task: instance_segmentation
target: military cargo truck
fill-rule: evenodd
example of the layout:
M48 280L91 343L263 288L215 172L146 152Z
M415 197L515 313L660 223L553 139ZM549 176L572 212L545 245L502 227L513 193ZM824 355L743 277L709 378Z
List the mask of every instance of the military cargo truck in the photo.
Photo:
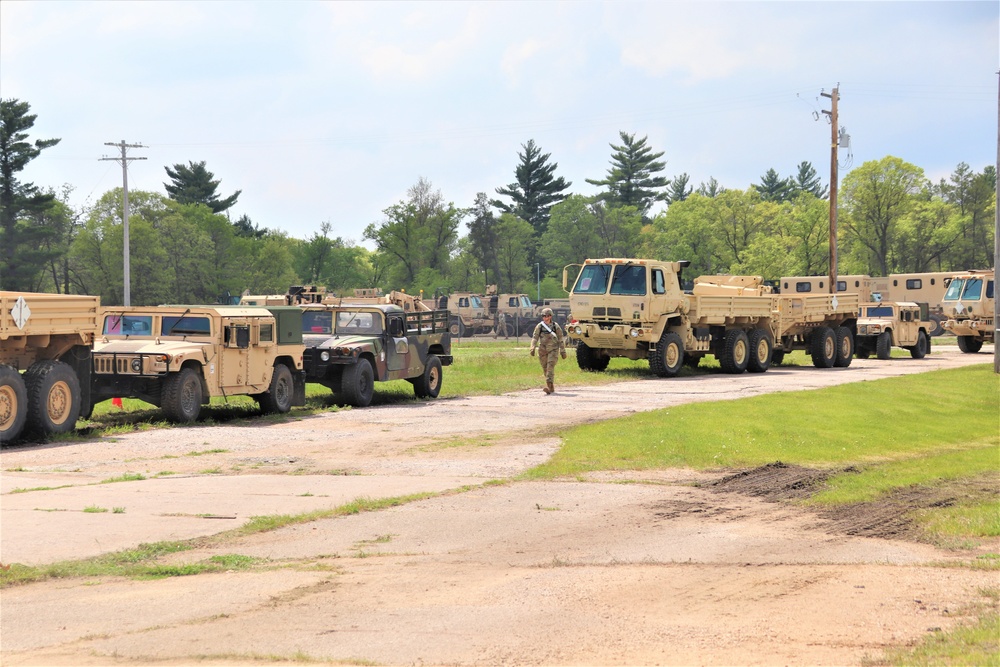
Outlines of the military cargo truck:
M912 358L919 359L925 357L930 351L930 336L935 324L930 318L927 303L881 301L862 304L856 326L857 332L855 338L856 354L857 358L868 358L874 352L879 360L889 360L892 347L900 347L909 351Z
M305 377L303 372L302 313L299 307L276 306L268 308L244 306L156 306L104 309L100 336L93 345L93 392L95 402L113 397L139 398L161 408L169 419L176 422L191 422L199 417L201 406L217 396L251 395L266 412L283 413L305 402Z
M963 353L976 353L980 351L984 343L995 343L995 287L992 270L990 271L971 271L955 274L951 279L947 290L942 300L943 310L948 319L943 324L944 329L953 333L958 337L958 346Z
M489 315L480 295L464 292L454 292L449 294L438 291L428 306L431 310L446 310L450 313L449 328L450 335L456 338L492 332L494 326L493 318Z
M572 319L567 332L570 339L577 341L577 362L582 370L605 371L611 357L648 358L651 370L660 377L676 376L684 363L695 365L708 353L715 356L726 373L763 372L793 349L808 350L816 367L848 366L853 358L853 329L859 305L858 295L799 294L775 295L759 276L704 276L694 281L692 293L681 291L682 271L690 262L611 258L586 260L582 265L570 265L564 268L563 284L566 289L571 268L579 269L569 293Z
M539 309L534 305L526 294L503 293L497 294L494 285L492 291L488 286L487 293L484 299L487 304L487 314L493 320L495 333L505 336L519 336L532 333L533 328L540 320Z
M14 441L26 428L44 435L67 432L73 429L79 416L90 414L91 345L98 330L100 297L2 291L0 295L0 443Z
M364 408L371 403L374 393L374 383L406 378L413 386L415 395L422 398L436 398L440 392L442 380L442 367L452 364L449 312L445 310L407 312L400 306L391 304L303 306L303 340L305 344L304 365L307 381L322 384L331 390L339 403Z

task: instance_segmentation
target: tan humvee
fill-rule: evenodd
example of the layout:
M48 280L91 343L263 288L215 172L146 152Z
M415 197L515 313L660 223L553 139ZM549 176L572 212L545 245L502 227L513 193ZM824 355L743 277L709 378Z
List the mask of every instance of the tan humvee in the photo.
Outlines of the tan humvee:
M95 402L113 397L136 397L160 407L169 419L180 422L194 421L200 413L200 407L216 396L251 395L266 412L288 412L292 405L304 405L304 387L302 329L302 310L297 307L195 306L134 307L104 309L100 336L93 346L93 390Z
M867 358L874 352L878 359L885 360L890 358L892 347L900 347L909 351L912 358L921 359L930 352L930 333L934 327L934 322L930 320L927 303L899 302L868 302L861 305L856 327L855 346L857 358Z

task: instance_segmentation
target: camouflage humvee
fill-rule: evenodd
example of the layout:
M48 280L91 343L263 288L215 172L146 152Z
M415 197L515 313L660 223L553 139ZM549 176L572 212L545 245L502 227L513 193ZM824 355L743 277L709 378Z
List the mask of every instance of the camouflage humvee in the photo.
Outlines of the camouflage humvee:
M305 401L305 379L303 371L302 314L299 307L195 306L132 307L104 309L101 336L93 346L93 397L95 402L114 397L135 397L160 407L170 420L188 423L197 419L201 406L216 396L251 395L267 412L288 412L293 405L303 405Z
M309 305L303 307L304 366L307 381L322 384L333 391L337 402L358 407L370 405L374 392L374 382L406 379L413 385L416 396L435 398L440 393L443 366L452 364L449 327L449 312L445 310L407 312L397 304Z
M930 333L934 327L934 322L930 320L927 303L897 302L872 302L862 304L856 326L855 353L858 358L867 358L874 352L878 359L885 360L890 359L892 347L900 347L909 351L912 358L921 359L930 352Z

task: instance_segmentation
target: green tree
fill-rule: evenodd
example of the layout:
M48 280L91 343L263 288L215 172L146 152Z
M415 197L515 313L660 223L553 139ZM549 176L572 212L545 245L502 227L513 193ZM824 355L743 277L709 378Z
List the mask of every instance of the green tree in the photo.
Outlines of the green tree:
M466 250L476 261L484 278L484 284L490 284L496 281L499 271L496 255L497 235L496 229L498 221L491 209L491 203L485 193L477 193L474 205L470 212L472 219L468 224L469 232L467 237L468 243Z
M249 238L261 238L269 232L266 228L260 228L259 225L253 222L248 215L244 214L232 224L237 235Z
M829 202L804 191L791 202L784 204L788 215L782 216L781 233L785 239L789 254L790 263L782 275L824 275L828 273L830 228L829 219Z
M775 222L781 207L773 201L765 201L756 189L752 187L745 191L731 190L725 192L714 200L715 204L713 223L720 238L722 251L721 264L727 267L747 267L749 263L745 253L759 236L772 234L775 230Z
M555 178L554 173L559 164L550 162L550 154L542 152L533 139L522 145L523 151L518 153L520 161L515 170L515 182L503 187L495 188L498 194L510 198L513 202L508 204L500 200L491 201L492 205L502 211L516 216L532 225L536 239L541 237L545 230L550 216L550 208L568 196L562 193L572 185L561 177Z
M712 221L718 218L716 211L718 204L715 198L695 193L684 201L673 204L665 211L656 216L651 224L651 232L647 237L643 252L644 256L671 261L687 260L692 263L685 274L692 276L725 272L727 267L720 267L718 258L722 255L720 240Z
M601 202L596 202L592 207L595 218L596 231L600 241L599 252L604 257L631 257L640 244L641 231L643 226L643 217L636 207L632 206L610 207Z
M712 198L716 197L726 190L722 187L714 177L710 177L709 182L702 182L696 190L697 194L705 197Z
M19 181L17 175L44 150L57 144L61 139L36 140L30 143L28 132L34 125L37 115L30 113L30 104L16 99L1 99L0 104L0 289L19 291L36 289L45 266L55 258L54 250L46 249L53 231L45 214L55 200L55 193L43 193L33 184Z
M689 185L690 176L686 173L682 174L673 178L666 193L665 199L668 203L672 203L682 201L692 194L694 188Z
M916 201L905 215L900 217L893 241L893 257L897 259L894 268L897 272L912 273L940 271L947 255L962 236L964 219L958 207L938 199L927 201Z
M819 177L814 167L807 161L803 161L798 166L798 170L796 176L791 179L792 189L794 194L801 193L809 193L819 199L823 199L827 197L828 191L827 186L823 186Z
M993 247L993 240L995 232L996 178L995 166L987 166L982 173L977 174L964 162L958 165L947 182L942 179L937 191L946 202L956 205L963 219L960 237L951 252L953 268L957 269L970 268L984 268L992 265Z
M497 226L497 242L496 253L499 270L497 283L499 292L516 292L521 283L528 279L531 268L529 264L534 253L534 228L527 222L509 213L503 213Z
M763 176L759 185L754 185L753 188L759 193L762 200L765 201L781 202L789 200L792 196L794 192L794 181L791 179L782 179L772 167Z
M667 194L662 191L669 185L669 180L656 174L663 171L666 163L658 160L665 152L654 153L647 143L648 136L636 141L635 135L620 131L621 145L610 144L613 150L611 165L604 180L586 179L587 183L606 188L597 198L612 207L634 207L644 218L655 202L665 200Z
M602 246L592 200L580 195L572 195L553 208L548 227L541 241L539 254L546 259L546 264L557 269L566 265L581 262L586 258L600 256Z
M188 165L178 164L173 165L173 169L165 166L165 171L172 181L164 184L167 193L170 198L182 204L199 203L206 205L215 213L219 213L233 207L242 191L238 190L227 198L221 200L216 191L221 181L214 180L214 174L207 170L205 161L197 162L189 162Z

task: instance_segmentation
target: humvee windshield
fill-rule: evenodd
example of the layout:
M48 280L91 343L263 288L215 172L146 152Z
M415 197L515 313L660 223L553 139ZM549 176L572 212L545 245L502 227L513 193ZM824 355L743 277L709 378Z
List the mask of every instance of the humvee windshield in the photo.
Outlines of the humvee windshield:
M172 335L211 335L211 325L209 317L189 316L163 316L161 319L161 335L165 336Z
M382 319L375 313L369 312L343 311L336 314L336 333L343 335L370 334L378 334L382 333Z
M151 335L152 327L152 316L130 316L122 314L112 314L105 317L103 333L107 335Z
M572 292L579 294L603 294L607 291L608 279L610 275L611 267L607 265L595 264L588 264L583 267Z
M879 306L877 307L868 307L866 310L866 317L893 317L893 309L889 306Z
M333 334L333 316L332 312L328 311L304 310L302 320L303 334Z

